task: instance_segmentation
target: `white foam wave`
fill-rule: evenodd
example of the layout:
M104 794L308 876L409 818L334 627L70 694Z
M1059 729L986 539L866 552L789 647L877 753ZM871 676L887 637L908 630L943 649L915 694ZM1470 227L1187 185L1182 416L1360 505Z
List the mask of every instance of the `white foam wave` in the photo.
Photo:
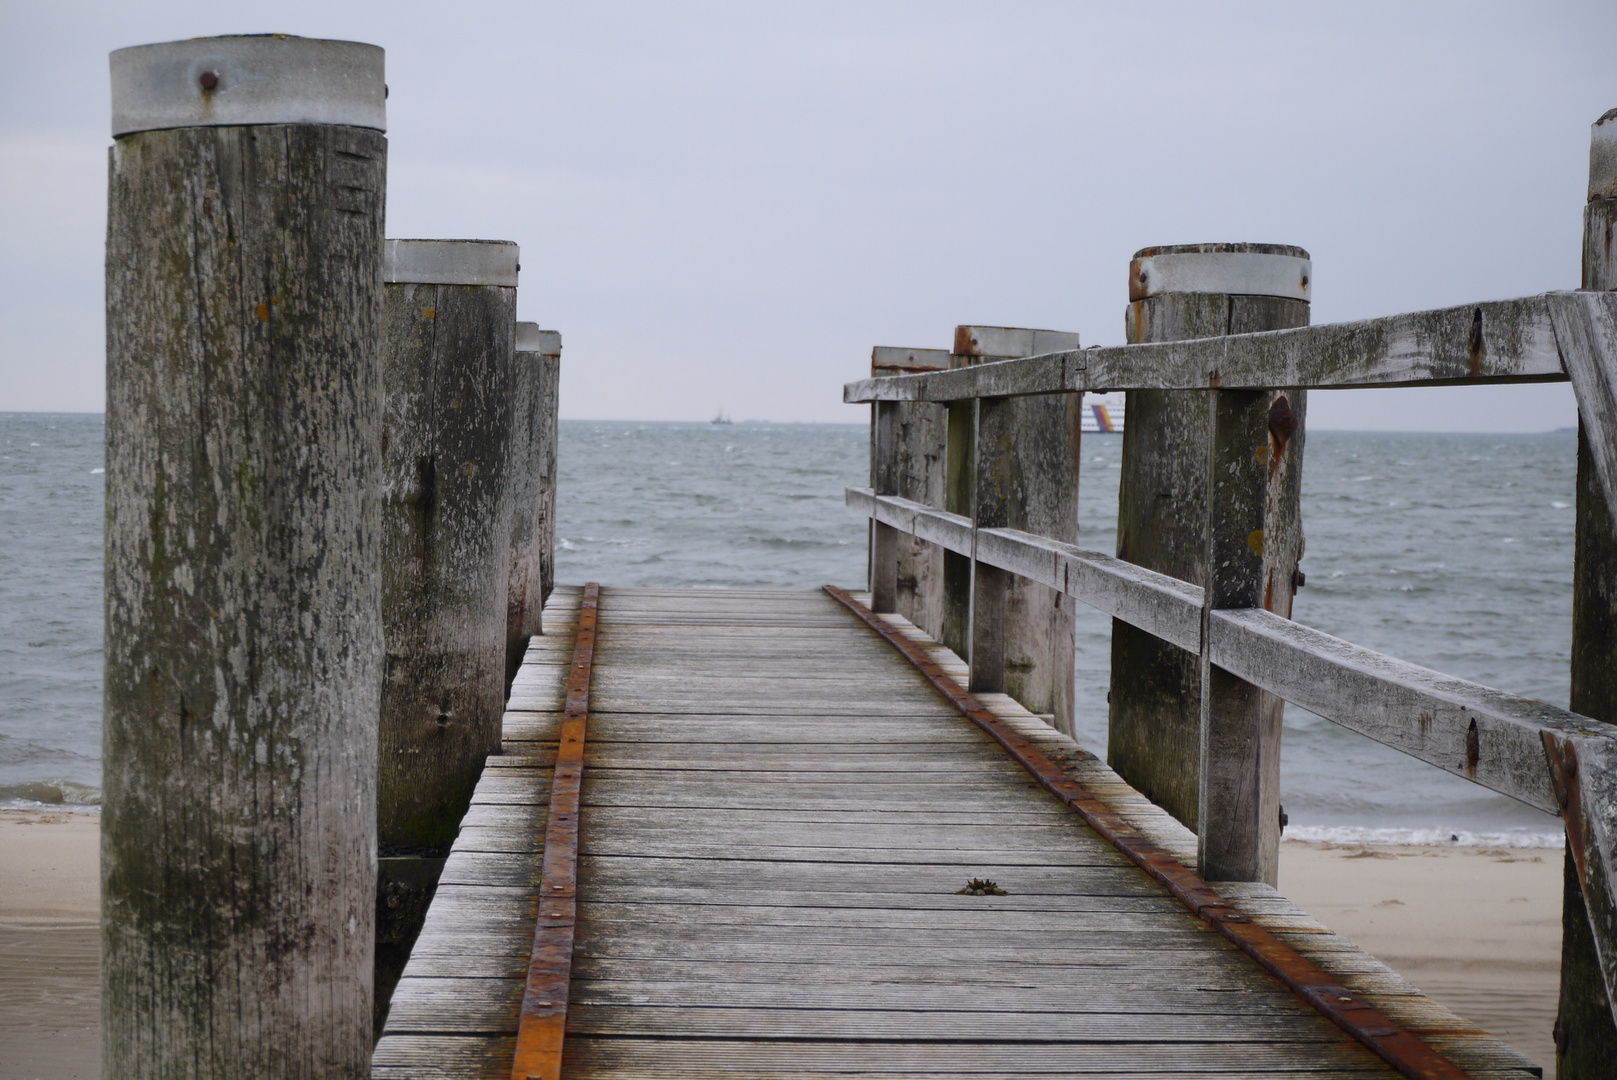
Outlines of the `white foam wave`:
M1429 827L1414 828L1340 826L1287 826L1281 838L1286 841L1363 845L1368 846L1434 846L1476 848L1532 848L1537 849L1560 848L1564 843L1563 833L1546 831L1508 830L1497 832L1482 832Z
M18 798L12 799L0 799L0 811L44 811L56 813L97 814L101 812L101 806L72 803L48 803Z

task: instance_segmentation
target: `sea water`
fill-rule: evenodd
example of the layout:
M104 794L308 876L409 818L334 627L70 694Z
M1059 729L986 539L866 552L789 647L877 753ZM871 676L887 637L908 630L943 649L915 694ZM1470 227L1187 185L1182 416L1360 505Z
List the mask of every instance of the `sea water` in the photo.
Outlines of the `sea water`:
M1452 674L1565 707L1570 635L1575 437L1570 431L1536 435L1450 435L1311 432L1306 439L1303 502L1306 582L1293 616L1334 635ZM868 477L868 425L696 424L565 421L559 435L557 575L562 582L696 587L813 588L828 582L860 588L866 577L867 524L843 507L842 489ZM101 642L102 418L94 415L0 414L0 806L45 802L90 808L98 799ZM1287 709L1282 758L1282 796L1291 838L1548 846L1560 843L1556 820L1298 710ZM1121 438L1090 435L1081 446L1080 544L1113 552ZM1076 693L1079 740L1104 757L1110 622L1080 604Z

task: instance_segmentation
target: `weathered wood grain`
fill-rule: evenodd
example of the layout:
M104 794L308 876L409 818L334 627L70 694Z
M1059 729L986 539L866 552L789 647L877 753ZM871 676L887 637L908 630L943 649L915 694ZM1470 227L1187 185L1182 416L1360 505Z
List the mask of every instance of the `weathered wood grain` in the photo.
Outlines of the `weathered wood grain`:
M106 265L106 554L102 846L102 1061L106 1076L363 1077L370 1043L377 689L380 680L378 335L386 142L380 132L336 126L269 124L146 131L117 138L109 155Z
M1580 410L1573 589L1570 708L1608 724L1617 724L1617 529L1613 525L1617 502L1612 497L1610 462L1615 433L1609 425L1610 359L1582 351L1567 362ZM1610 912L1598 910L1614 899L1611 883L1612 862L1605 861L1606 880L1594 882L1596 897L1592 906L1586 884L1590 869L1577 847L1601 837L1583 835L1581 813L1567 816L1568 844L1564 858L1563 933L1559 1009L1555 1028L1558 1076L1572 1080L1592 1078L1617 1057L1617 997L1609 980L1612 945ZM1603 115L1592 127L1588 198L1584 218L1581 288L1602 293L1602 306L1609 305L1617 275L1617 109ZM1585 347L1589 344L1582 303L1567 301L1569 320ZM1597 941L1596 926L1607 932L1605 942ZM1609 840L1610 823L1602 822Z
M525 662L516 674L512 692L526 697L556 700L550 714L520 714L516 722L506 715L506 755L493 757L480 778L468 812L444 864L434 900L404 968L399 1010L390 1012L372 1059L372 1076L510 1076L513 1038L457 1037L437 1017L418 1008L417 981L441 975L445 970L504 982L507 996L489 1002L480 1017L463 1007L457 1022L474 1031L504 1031L518 1004L531 952L549 791L560 708L568 666ZM549 653L570 657L580 589L559 586L545 603L543 633L532 638L528 658ZM528 754L533 744L513 740L548 720L552 740L541 758Z
M1452 773L1553 814L1560 811L1543 752L1543 733L1610 739L1612 728L1574 713L1449 676L1380 654L1262 611L1220 611L1210 618L1209 635L1213 662L1327 718Z
M540 473L535 526L535 540L541 587L539 602L541 609L556 587L555 570L558 416L561 369L561 334L550 331L541 331L541 346L539 350L540 385L539 422L536 439L539 451Z
M1617 293L1607 291L1554 292L1547 296L1559 347L1577 399L1581 428L1608 509L1617 508Z
M877 402L872 407L871 480L874 489L883 494L897 494L900 446L898 403ZM899 563L898 535L891 527L872 519L871 526L868 580L874 611L896 612Z
M1265 709L1261 688L1211 662L1209 633L1203 632L1199 658L1199 760L1197 781L1198 871L1206 879L1265 881L1273 885L1278 881L1280 708ZM1209 395L1203 609L1204 620L1225 609L1259 609L1265 597L1266 509L1271 465L1279 466L1267 427L1272 397L1267 391L1217 391Z
M1080 453L1081 398L1076 395L1032 398L994 398L978 406L978 430L974 436L978 527L1008 526L1068 543L1077 540L1077 496ZM992 638L998 642L999 686L1033 712L1053 716L1057 728L1072 731L1076 603L1039 581L1011 577L986 595L995 598ZM1078 347L1078 333L988 326L959 326L955 334L955 352L966 364L979 365L996 360ZM983 438L985 421L991 438Z
M543 385L543 359L538 351L538 325L518 322L511 377L511 426L508 449L507 487L510 506L509 575L506 593L506 687L510 685L523 658L529 638L538 632L543 600L540 560L541 488L545 476L546 440L548 436Z
M974 401L962 400L949 403L946 415L946 432L943 510L961 517L970 526L975 488L974 470L976 459L975 445L976 409ZM946 548L944 555L944 588L942 630L939 639L963 658L970 652L971 560L969 547L963 555L956 548ZM969 363L968 357L952 356L950 365L957 367Z
M844 385L844 402L857 403L879 400L950 402L982 396L1011 396L1088 391L1151 389L1161 390L1374 387L1563 381L1565 377L1546 296L1538 295L1349 322L1245 333L1222 340L1190 340L1106 346L1003 361L943 372L860 380Z
M1008 526L1012 500L1011 479L1015 417L1008 398L984 398L971 402L974 412L972 444L974 453L972 507L973 533L967 664L969 687L974 691L1001 692L1005 691L1006 609L1011 576L999 568L975 559L975 536L979 529Z
M1129 391L1119 495L1117 557L1199 586L1206 582L1212 403L1202 394L1145 389ZM1126 780L1190 827L1198 823L1202 712L1202 666L1197 658L1120 620L1114 620L1108 726L1108 758ZM1182 344L1196 339L1218 340L1237 332L1303 326L1309 321L1309 304L1296 299L1223 293L1166 293L1131 303L1127 322L1129 342ZM1292 541L1276 550L1294 549L1300 536L1296 504L1301 451L1300 409L1290 414L1292 443L1284 454L1294 462L1278 473L1256 529L1267 530L1270 517ZM1249 705L1263 715L1277 743L1280 705L1255 699ZM1290 566L1281 598L1289 615ZM1244 245L1258 255L1275 245Z
M840 640L864 694L828 696L813 710L750 712L756 673L736 677L739 636L718 625L640 623L634 591L605 589L596 663L629 710L593 715L580 827L578 932L565 1075L918 1075L961 1075L961 1060L991 1076L1037 1073L1219 1074L1328 1075L1388 1075L1386 1069L1275 983L1008 764L965 727L937 698L917 714L865 718L865 702L885 695L900 673L873 659L885 649L874 637ZM524 788L535 767L487 769L376 1054L376 1076L481 1076L505 1063L535 903L531 890L540 799ZM1521 1080L1520 1059L1428 1003L1394 975L1260 885L1233 886L1255 915L1326 957L1335 976L1400 1007L1402 1020L1447 1039L1501 1076ZM1194 860L1194 838L1006 694L984 702L1126 808L1143 833L1176 828L1169 840ZM635 640L672 624L689 647L670 657ZM969 876L992 876L1008 895L958 895ZM681 679L710 693L670 705L666 688ZM594 1055L604 1039L625 1052L609 1061ZM523 665L521 681L557 668ZM613 623L618 594L626 621Z
M383 853L445 852L487 755L498 750L503 708L511 503L507 483L511 426L515 289L506 286L392 283L385 285L382 344L385 415L383 434L383 611L386 645L379 755L378 843Z
M897 403L893 408L893 459L891 465L891 493L931 506L944 505L944 460L946 451L947 409L933 403ZM941 632L943 604L943 551L914 537L897 537L894 572L895 612L936 634ZM902 350L878 347L872 351L872 376L947 369L951 358L948 350Z

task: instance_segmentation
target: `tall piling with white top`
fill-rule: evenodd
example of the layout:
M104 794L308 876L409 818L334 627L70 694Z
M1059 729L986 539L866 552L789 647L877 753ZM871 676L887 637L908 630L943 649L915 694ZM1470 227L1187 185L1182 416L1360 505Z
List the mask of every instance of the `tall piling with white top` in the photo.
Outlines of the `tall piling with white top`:
M1305 394L1295 390L1266 391L1262 407L1223 399L1229 392L1129 390L1122 456L1117 542L1119 558L1200 586L1208 585L1209 471L1235 462L1234 444L1214 448L1213 416L1221 415L1230 439L1257 440L1242 452L1265 463L1257 488L1228 489L1227 519L1248 521L1239 539L1253 557L1216 582L1210 593L1214 607L1237 605L1255 595L1255 605L1289 617L1302 549L1299 502ZM1112 766L1137 789L1192 828L1198 828L1204 763L1242 792L1239 807L1217 803L1215 829L1240 831L1240 858L1224 859L1222 840L1214 843L1217 878L1274 881L1279 838L1278 763L1282 702L1248 687L1237 691L1213 674L1219 701L1240 714L1216 711L1213 757L1203 763L1203 666L1198 657L1120 620L1114 620L1107 756ZM1305 326L1309 323L1311 261L1301 248L1269 244L1202 244L1144 248L1130 264L1127 341L1162 342ZM1236 432L1231 425L1262 413L1257 431ZM1213 462L1214 449L1227 451L1227 460Z
M385 407L382 437L382 604L385 652L378 759L378 842L381 859L378 898L378 994L381 999L405 957L487 755L499 751L505 687L506 623L511 503L507 482L510 452L518 247L510 242L470 240L388 240L385 248L382 359Z
M383 51L371 45L271 35L198 39L118 50L111 55L112 127L106 260L107 385L102 873L102 1075L106 1077L365 1077L369 1071L375 847L375 753L381 677L379 443L381 412L378 354L386 149Z
M529 602L542 607L555 588L556 507L559 427L559 388L561 373L562 335L554 330L540 330L538 352L540 360L540 414L546 420L541 430L541 474L535 525L536 544L541 588L536 602L530 595ZM535 626L540 626L536 615Z
M530 638L542 631L541 612L547 593L546 572L553 564L554 469L555 465L557 387L560 353L560 334L541 330L536 322L516 323L509 481L511 494L510 571L506 605L507 633L506 683L508 687L520 664Z

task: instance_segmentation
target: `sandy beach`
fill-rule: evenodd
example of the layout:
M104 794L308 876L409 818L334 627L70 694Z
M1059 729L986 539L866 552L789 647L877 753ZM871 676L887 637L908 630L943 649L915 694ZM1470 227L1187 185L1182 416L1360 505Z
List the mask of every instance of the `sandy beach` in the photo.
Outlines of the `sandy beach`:
M1561 852L1554 850L1407 847L1385 848L1287 842L1282 848L1280 888L1313 915L1384 960L1437 1000L1512 1043L1548 1068L1554 1059L1550 1031L1555 1015L1560 938ZM12 1080L92 1080L97 1074L97 815L39 811L0 811L0 1076Z
M95 1080L99 1073L98 1032L98 858L99 814L0 810L0 1076L12 1080Z
M1562 851L1558 849L1493 849L1446 847L1376 847L1288 842L1281 845L1279 889L1321 922L1349 938L1399 972L1429 996L1518 1048L1553 1074L1554 1047L1551 1034L1557 1007L1561 931Z

